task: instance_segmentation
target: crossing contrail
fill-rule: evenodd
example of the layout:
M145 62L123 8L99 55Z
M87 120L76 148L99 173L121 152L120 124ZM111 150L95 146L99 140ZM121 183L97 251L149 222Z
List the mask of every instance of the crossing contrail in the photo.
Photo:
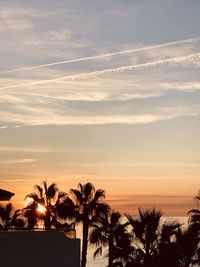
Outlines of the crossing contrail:
M32 70L41 68L46 67L54 66L58 65L74 63L88 61L92 60L101 59L108 57L111 57L119 55L124 55L126 54L139 52L146 51L158 48L162 48L175 45L179 45L193 42L200 41L200 37L196 37L198 38L194 38L182 40L171 42L160 44L143 47L139 48L124 50L115 52L107 53L99 55L86 57L76 58L78 59L67 60L55 62L44 64L32 66L25 67L8 70L2 71L1 70L0 74L14 73L16 72Z
M140 64L131 65L114 68L107 69L94 71L90 72L80 73L72 75L69 75L51 79L45 80L36 81L27 83L11 85L10 86L0 87L0 90L15 88L24 87L35 85L41 85L51 83L55 83L59 81L67 80L71 80L84 79L89 77L93 77L101 75L116 73L119 73L127 71L131 71L139 69L144 69L163 65L170 64L176 64L181 63L188 60L193 60L200 59L200 53L194 53L184 56L180 57L176 57L167 59L154 61Z

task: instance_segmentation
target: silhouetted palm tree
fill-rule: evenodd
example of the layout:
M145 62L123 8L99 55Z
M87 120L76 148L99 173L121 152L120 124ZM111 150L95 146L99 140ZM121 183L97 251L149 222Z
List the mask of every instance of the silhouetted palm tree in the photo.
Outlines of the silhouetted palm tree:
M161 228L160 236L158 241L156 262L158 267L159 266L168 267L168 266L173 267L178 267L180 266L179 261L180 257L179 252L177 248L177 243L176 236L179 231L181 224L175 220L171 220L171 221L164 222Z
M189 224L193 226L199 231L200 231L200 209L193 209L188 212L190 216L189 220ZM200 200L200 192L198 192L197 197L196 195L195 199L197 202L198 204Z
M126 229L126 225L122 221L122 215L118 212L110 212L108 216L101 217L97 224L93 224L93 228L90 234L90 243L96 245L97 249L94 253L94 259L98 254L102 256L103 247L108 247L108 267L114 266L114 262L119 265L120 261L122 263L128 261L129 256L131 253L133 248L131 246L131 236Z
M184 229L179 229L176 234L176 251L178 252L179 256L179 262L180 266L189 267L195 260L195 255L196 257L196 262L198 262L199 261L198 256L198 252L197 250L200 239L198 233L194 227L189 226L188 228Z
M131 266L146 266L150 267L157 266L170 266L177 267L179 263L178 259L177 248L175 245L176 239L176 235L178 232L181 224L176 221L168 221L161 224L161 219L162 213L154 209L149 211L141 211L139 208L139 217L135 219L128 215L126 215L130 225L133 227L134 244L136 248L136 253L134 254L133 263L136 261L136 264Z
M5 206L0 206L0 227L3 228L9 228L13 227L20 228L25 226L25 221L22 216L21 212L19 209L15 210L14 209L13 205L10 203L9 203Z
M139 208L139 218L135 219L128 215L126 215L127 218L130 224L133 228L133 234L135 238L135 244L137 248L138 246L138 253L144 263L143 266L153 266L152 263L152 259L156 251L156 249L158 242L158 232L160 220L162 215L160 211L156 211L155 209L148 211L141 211Z
M78 190L76 189L71 189L70 191L74 201L76 208L76 219L77 223L82 222L83 227L82 236L82 257L81 266L84 267L86 266L87 257L88 239L89 228L92 224L93 223L98 221L100 217L104 216L108 212L110 208L107 204L102 202L102 201L105 197L105 191L101 189L95 189L94 185L90 183L85 183L87 184L79 184L78 186Z
M59 205L68 199L68 195L64 192L59 191L59 190L54 182L52 184L48 186L46 181L43 181L42 186L38 185L35 185L35 192L29 194L25 197L31 199L31 202L24 209L24 215L27 219L29 227L33 228L38 225L41 220L42 222L43 220L45 229L51 228L52 226L56 227L60 226L61 228L62 224L59 220L58 215ZM40 205L42 205L45 209L43 213L39 212L38 207Z
M192 209L187 213L190 215L189 220L189 228L190 236L192 233L193 237L193 242L195 242L195 237L196 235L196 240L198 238L200 237L200 209ZM196 259L196 260L199 264L200 267L200 248L197 248ZM195 198L195 199L197 202L197 204L199 204L200 198L200 190ZM198 243L197 240L196 241L197 243L198 245L200 240L198 239Z

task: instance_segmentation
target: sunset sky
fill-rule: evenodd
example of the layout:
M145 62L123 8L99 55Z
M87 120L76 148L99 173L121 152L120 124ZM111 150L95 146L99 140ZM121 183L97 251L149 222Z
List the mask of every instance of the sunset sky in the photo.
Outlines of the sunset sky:
M115 208L128 212L134 212L138 206L146 208L157 207L163 210L166 215L186 215L187 211L195 205L193 198L200 188L200 29L200 1L192 0L91 0L42 0L12 0L0 2L0 166L0 187L17 193L12 201L21 206L26 194L32 192L34 183L41 183L45 178L50 182L56 182L60 189L68 191L72 187L76 187L79 182L92 181L97 188L106 189L108 199Z

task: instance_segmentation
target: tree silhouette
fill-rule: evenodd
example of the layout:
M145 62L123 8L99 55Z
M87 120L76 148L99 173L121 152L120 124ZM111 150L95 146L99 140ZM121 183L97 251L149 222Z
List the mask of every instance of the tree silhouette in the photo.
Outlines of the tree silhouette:
M105 197L105 191L101 189L96 190L93 184L89 183L83 184L83 185L79 183L78 187L78 191L77 189L71 189L70 192L74 201L76 210L76 221L77 223L82 222L82 256L81 267L86 267L87 257L88 239L89 229L92 224L96 222L98 222L99 218L105 216L108 212L110 208L107 204L102 202L102 201Z
M18 210L14 210L13 204L9 203L5 206L0 205L0 227L5 229L8 228L15 227L20 228L25 226L25 221L21 213L21 210L17 209Z
M126 215L129 222L133 229L132 233L134 238L134 244L136 248L136 252L134 255L133 262L136 261L136 266L152 267L157 266L180 266L176 265L178 261L177 248L175 245L175 236L179 230L181 224L176 221L168 221L161 224L161 220L162 212L154 210L141 211L139 208L139 218L135 219L128 215Z
M111 212L106 216L101 218L97 224L93 224L93 228L90 234L90 243L95 245L98 247L94 253L94 259L98 254L102 256L103 247L108 247L108 267L118 264L116 263L124 262L128 261L129 255L131 254L133 247L131 247L131 235L127 232L125 224L121 222L123 218L119 212Z
M33 228L38 226L41 220L44 224L45 229L51 228L52 226L61 228L63 225L59 219L58 213L60 212L61 215L61 213L60 206L69 199L67 193L60 191L57 187L55 183L53 183L48 186L46 181L43 181L42 186L38 185L35 185L35 192L29 194L25 197L31 199L31 201L24 209L24 215L27 219L29 228ZM42 205L45 209L43 213L41 213L38 209L38 205Z
M190 226L188 228L184 229L179 229L176 234L176 251L178 252L179 256L179 260L180 266L189 267L195 260L195 256L198 257L197 252L198 245L200 238L199 240L199 235L195 228ZM196 259L197 263L199 259L197 257Z
M155 209L148 211L141 211L139 208L139 218L135 219L128 215L126 215L126 216L130 224L133 228L133 233L135 240L135 244L138 248L138 257L140 257L143 262L143 266L150 266L154 263L152 263L153 257L155 254L155 252L158 240L158 231L160 220L162 215L160 211L156 211Z
M179 262L180 258L180 255L177 243L177 235L179 232L182 225L175 220L170 220L172 221L168 221L164 222L161 228L160 236L158 242L157 251L156 262L158 266L169 267L167 266L174 267L178 267L180 266Z
M188 212L190 216L189 219L189 224L196 228L196 230L200 231L200 209L190 209L192 210L188 210L190 211ZM197 201L197 205L199 203L200 199L200 193L199 191L196 197L195 195L195 200Z

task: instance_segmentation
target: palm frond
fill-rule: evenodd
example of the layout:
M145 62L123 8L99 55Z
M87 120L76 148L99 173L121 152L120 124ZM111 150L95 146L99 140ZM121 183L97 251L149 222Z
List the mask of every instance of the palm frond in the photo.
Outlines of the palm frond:
M98 256L101 256L102 254L102 249L103 251L102 247L98 247L100 248L96 248L98 249L95 251L93 255L93 259L94 259Z
M37 194L38 193L31 193L27 195L26 198L30 198L35 202L40 203L41 201L41 200Z
M88 182L89 183L87 183L83 185L83 189L84 197L86 202L91 201L89 200L93 199L93 195L95 191L95 188L93 184Z
M161 239L161 241L168 242L170 242L170 237L175 234L178 229L179 228L184 224L180 224L180 223L176 221L178 220L173 220L171 221L165 222L162 226L161 231L161 235L160 233Z
M121 218L122 218L121 213L117 212L112 212L111 215L110 219L111 225L111 227L115 227L113 226L120 222Z
M35 189L39 196L39 198L43 198L43 188L39 185L36 184L34 187L35 187Z
M61 199L69 196L68 195L66 192L60 191L58 193L58 199Z
M98 201L103 199L104 197L105 199L105 190L99 189L98 188L95 192L93 200L94 202L98 202Z
M58 205L56 207L56 212L58 216L59 217L63 219L68 219L66 218L72 219L76 217L76 209L74 204L72 200L68 197L69 198L65 198L63 202L62 202Z
M71 193L73 197L75 197L76 202L80 202L81 203L83 199L82 195L80 191L76 189L70 189L70 193Z
M78 185L78 189L82 192L83 192L83 186L80 182Z
M101 244L104 244L108 242L108 241L105 234L105 230L102 226L102 228L98 227L100 228L95 228L91 230L89 237L89 239L90 243L95 245L98 246Z
M45 194L47 194L48 188L47 181L43 181L44 190Z
M97 222L101 220L103 218L107 217L110 211L110 206L108 204L104 203L96 203L96 205L91 205L89 210L92 215L91 217L93 222Z
M191 213L195 213L200 215L200 210L198 209L192 209L188 211L189 215Z
M47 198L52 199L54 199L56 194L58 190L57 185L54 183L52 183L47 189L47 190L46 194Z

